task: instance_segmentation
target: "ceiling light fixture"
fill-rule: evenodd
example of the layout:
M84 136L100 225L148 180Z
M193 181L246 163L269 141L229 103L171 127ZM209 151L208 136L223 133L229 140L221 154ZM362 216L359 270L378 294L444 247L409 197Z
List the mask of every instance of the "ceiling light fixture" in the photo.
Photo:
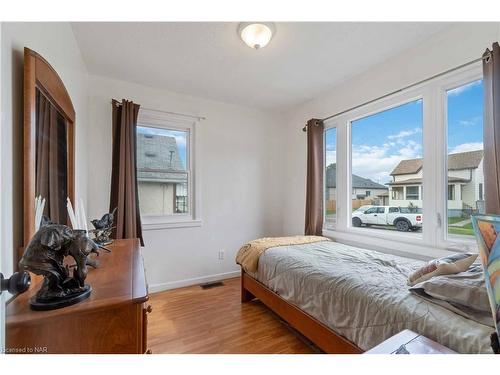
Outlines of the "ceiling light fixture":
M259 49L266 46L269 42L273 36L275 32L275 27L273 23L248 22L246 23L240 23L238 27L238 33L242 40L250 47L255 49Z

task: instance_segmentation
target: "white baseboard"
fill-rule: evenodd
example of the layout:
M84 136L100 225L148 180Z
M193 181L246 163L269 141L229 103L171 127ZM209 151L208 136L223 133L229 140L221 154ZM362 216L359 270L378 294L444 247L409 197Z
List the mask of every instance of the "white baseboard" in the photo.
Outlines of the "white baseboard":
M154 293L172 289L201 284L211 282L218 281L226 279L240 276L241 271L233 271L229 272L217 274L194 278L175 281L165 283L153 284L148 285L148 289L150 293Z

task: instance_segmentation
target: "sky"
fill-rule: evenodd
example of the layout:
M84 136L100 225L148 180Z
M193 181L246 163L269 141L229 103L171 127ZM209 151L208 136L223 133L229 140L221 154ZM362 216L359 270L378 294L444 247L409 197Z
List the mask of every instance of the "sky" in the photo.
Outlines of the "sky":
M402 159L422 158L423 106L422 100L417 100L352 122L352 155L353 173L359 176L371 179L376 182L384 184L392 180L390 173ZM482 81L478 81L447 91L448 107L448 153L454 153L482 149L482 140L483 90ZM326 165L336 162L336 139L335 128L326 131Z
M186 147L187 143L187 132L183 131L178 131L159 128L139 126L137 128L139 133L146 134L151 134L163 136L167 136L175 138L180 158L183 164L184 168L186 168L186 163L187 151Z

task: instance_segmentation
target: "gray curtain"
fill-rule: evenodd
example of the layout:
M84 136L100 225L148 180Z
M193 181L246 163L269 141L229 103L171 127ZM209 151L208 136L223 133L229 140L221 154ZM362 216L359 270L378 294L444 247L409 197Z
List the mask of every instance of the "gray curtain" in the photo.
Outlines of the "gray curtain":
M484 102L484 170L485 212L488 214L500 214L500 47L498 43L494 43L491 50L486 50L483 56Z
M111 192L109 213L117 207L115 221L114 238L118 239L129 238L139 238L142 246L144 246L139 206L137 179L136 133L138 112L140 106L130 101L124 100L120 103L114 100L112 101L112 124L113 130Z
M322 121L317 119L312 119L307 122L307 168L306 191L305 233L307 235L322 235L323 223L323 214L324 190L323 186L324 164L324 125Z

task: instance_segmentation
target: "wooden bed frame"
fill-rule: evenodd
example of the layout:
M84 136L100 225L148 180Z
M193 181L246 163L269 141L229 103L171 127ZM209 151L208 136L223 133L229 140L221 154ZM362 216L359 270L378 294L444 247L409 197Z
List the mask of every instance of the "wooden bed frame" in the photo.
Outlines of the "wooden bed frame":
M287 301L242 270L241 281L241 299L242 303L250 301L257 298L265 305L287 322L295 329L310 340L321 349L325 352L331 354L358 354L363 352L361 349L313 317Z

